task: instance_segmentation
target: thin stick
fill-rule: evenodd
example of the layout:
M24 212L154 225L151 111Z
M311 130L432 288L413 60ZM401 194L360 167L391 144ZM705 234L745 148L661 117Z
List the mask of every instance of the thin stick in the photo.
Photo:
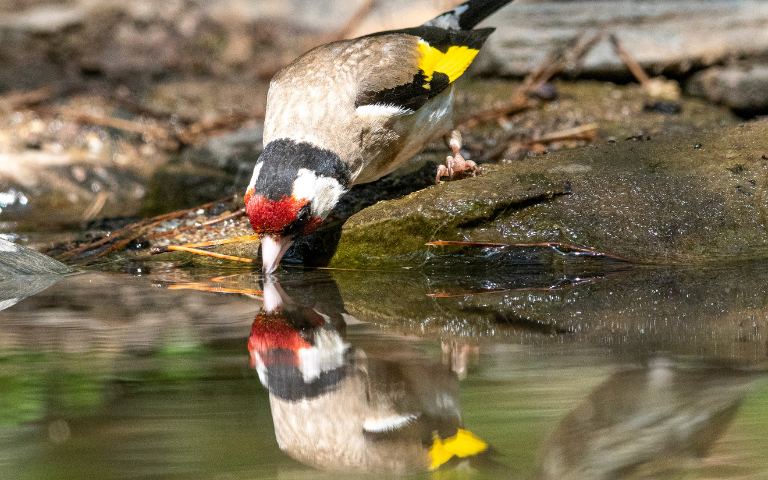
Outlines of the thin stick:
M246 208L241 208L241 209L224 216L204 222L200 226L204 227L211 225L234 218L240 216L246 212Z
M639 63L634 59L624 47L622 43L614 33L609 38L615 52L620 59L626 64L630 71L644 89L646 89L650 78Z
M245 289L231 288L219 286L216 287L201 283L190 283L186 284L176 284L167 286L169 290L183 290L188 289L193 290L226 293L237 293L255 295L263 295L263 291L251 289Z
M528 143L546 143L565 140L581 140L593 138L595 133L598 128L598 123L591 123L585 125L553 132L531 141Z
M5 110L9 111L37 104L49 99L57 93L59 89L48 86L34 90L19 92L13 91L4 95L0 96L0 110Z
M214 240L210 241L183 245L186 247L194 248L214 246L231 243L237 242L241 242L257 240L260 236L255 234L251 235L226 239Z
M377 0L365 0L342 27L335 32L332 36L334 40L340 40L348 38L356 28L360 26L365 19L371 14L378 5L379 1Z
M139 122L123 119L111 117L91 115L68 108L61 109L62 117L81 123L88 123L130 132L141 134L149 134L157 137L164 138L172 137L167 129L160 127Z
M247 121L254 118L260 118L264 116L265 112L236 112L210 120L202 120L194 123L177 135L178 140L189 145L194 145L205 139L218 133L222 133L236 130Z
M573 57L579 60L585 57L588 52L596 45L602 34L597 34L583 42L584 34L570 42L570 51L562 50L551 52L542 63L525 78L522 84L513 91L509 104L503 107L486 110L474 113L467 119L459 123L459 128L470 128L482 122L512 115L536 106L538 102L532 99L531 95L556 74L567 66L569 57Z
M229 202L235 199L236 195L229 196L191 209L185 209L179 210L140 221L126 226L113 232L109 235L95 241L70 250L61 254L62 259L69 258L79 253L102 245L115 240L127 233L141 229L141 232L165 221L182 217L187 215L192 211L209 208L219 203L224 203ZM143 233L134 233L128 240L138 238Z
M170 246L159 247L150 249L150 253L153 255L155 254L166 253L170 251L182 251L200 255L223 259L248 263L254 263L254 260L249 258L237 257L199 249L183 246L168 245Z

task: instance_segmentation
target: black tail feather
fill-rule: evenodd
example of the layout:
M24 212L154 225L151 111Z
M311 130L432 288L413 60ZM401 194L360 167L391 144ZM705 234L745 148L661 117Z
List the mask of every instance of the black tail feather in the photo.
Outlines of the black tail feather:
M432 26L455 30L470 30L486 18L513 0L470 0L449 11L444 13L424 24L426 26Z

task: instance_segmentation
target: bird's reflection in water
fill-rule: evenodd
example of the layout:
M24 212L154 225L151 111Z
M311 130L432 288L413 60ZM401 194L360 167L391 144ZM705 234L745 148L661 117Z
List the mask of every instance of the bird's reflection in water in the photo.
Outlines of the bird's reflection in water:
M295 290L275 283L264 283L264 306L253 324L249 342L251 362L264 386L268 388L276 436L280 448L296 460L323 469L352 472L386 472L399 474L434 469L448 462L462 462L487 450L487 445L479 438L463 428L458 395L458 378L448 367L418 352L407 342L388 341L385 349L372 343L364 348L346 342L345 331L348 323L359 323L345 312L335 283L328 281L295 286Z
M588 398L568 414L545 441L540 450L537 472L532 477L537 480L552 479L592 480L623 479L654 479L669 478L680 474L680 470L696 464L695 460L703 458L732 421L742 401L753 387L759 375L726 368L699 367L677 368L664 361L656 361L646 368L616 373L591 393Z

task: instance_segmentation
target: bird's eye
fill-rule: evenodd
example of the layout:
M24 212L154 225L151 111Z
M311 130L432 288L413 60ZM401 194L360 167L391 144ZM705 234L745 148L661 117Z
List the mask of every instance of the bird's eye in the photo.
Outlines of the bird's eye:
M311 203L307 201L296 213L296 217L285 229L283 233L285 235L289 235L294 234L302 230L311 218Z
M305 222L310 218L311 214L311 202L307 202L298 210L296 218L296 222L303 224Z

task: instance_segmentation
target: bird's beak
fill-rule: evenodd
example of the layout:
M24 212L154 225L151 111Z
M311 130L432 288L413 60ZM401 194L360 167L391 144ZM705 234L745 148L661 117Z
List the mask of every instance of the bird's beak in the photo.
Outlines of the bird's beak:
M290 238L283 237L276 235L265 234L261 240L263 267L263 273L268 274L274 272L277 268L282 257L294 241Z

